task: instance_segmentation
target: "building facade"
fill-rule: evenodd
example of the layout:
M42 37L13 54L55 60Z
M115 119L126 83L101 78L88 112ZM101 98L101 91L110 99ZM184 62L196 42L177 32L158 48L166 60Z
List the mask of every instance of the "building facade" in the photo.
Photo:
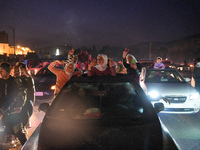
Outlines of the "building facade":
M29 53L34 53L36 52L32 50L28 47L16 46L9 46L8 41L8 35L5 31L1 31L3 32L0 32L0 55L6 55L8 57L11 55L25 55L25 56Z

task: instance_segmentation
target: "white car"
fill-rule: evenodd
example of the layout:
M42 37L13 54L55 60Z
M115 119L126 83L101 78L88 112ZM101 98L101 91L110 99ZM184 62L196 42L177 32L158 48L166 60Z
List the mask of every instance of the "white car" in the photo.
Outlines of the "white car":
M183 77L177 70L173 69L154 69L142 68L141 74L140 77L140 85L147 95L149 96L152 103L158 102L158 97L167 98L170 102L170 104L161 99L159 101L164 103L165 109L160 113L171 113L186 114L197 113L200 109L200 98L199 94L194 87L192 87L188 82L191 80L188 78L184 79Z

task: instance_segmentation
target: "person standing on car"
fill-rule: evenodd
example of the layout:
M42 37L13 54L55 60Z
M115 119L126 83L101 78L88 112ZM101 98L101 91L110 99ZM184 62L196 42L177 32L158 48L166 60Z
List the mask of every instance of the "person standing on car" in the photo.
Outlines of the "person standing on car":
M154 69L165 69L165 66L162 62L162 58L161 57L157 57L156 62L154 66Z
M0 64L0 78L1 76L0 83L0 111L2 116L2 122L5 127L5 134L14 134L19 140L22 145L27 141L26 135L25 135L23 126L23 122L22 120L23 116L21 115L21 111L23 107L26 100L26 92L22 85L22 81L11 76L10 77L10 73L11 67L9 63L4 62Z
M107 75L116 76L116 72L114 68L114 64L112 59L110 58L109 57L109 62L108 64L108 59L107 55L103 54L99 54L97 57L97 62L96 64L96 60L93 60L88 66L88 70L87 74L88 76L101 75Z
M69 63L66 64L64 68L65 69L56 68L55 66L57 63L62 64L63 64L63 62L58 60L55 61L51 63L50 64L48 67L49 70L56 75L57 79L56 80L56 87L54 91L54 96L58 96L57 95L65 84L69 81L72 76L76 75L80 75L81 73L81 71L74 71L75 67L73 62Z
M127 54L129 50L126 48L125 49L123 52L123 58L122 56L123 61L123 64L124 66L127 70L127 74L128 74L134 77L134 79L138 82L139 82L139 78L141 71L141 67L140 63L138 63L136 59L133 55L129 54Z
M69 52L68 55L68 57L66 61L63 62L66 64L68 64L72 62L74 63L74 69L75 67L74 71L81 71L83 74L83 71L81 69L77 68L78 60L78 55L76 55L74 54L75 50L73 47Z
M27 89L27 100L25 104L25 106L22 111L27 112L29 117L29 120L27 125L25 126L30 128L31 126L31 119L30 119L33 113L33 109L35 101L35 86L34 81L32 77L28 72L28 70L26 64L22 62L19 62L15 65L18 66L20 68L21 72L20 78L23 82L24 85Z
M193 71L193 76L195 83L195 88L200 94L200 58L197 58L196 60L196 64Z

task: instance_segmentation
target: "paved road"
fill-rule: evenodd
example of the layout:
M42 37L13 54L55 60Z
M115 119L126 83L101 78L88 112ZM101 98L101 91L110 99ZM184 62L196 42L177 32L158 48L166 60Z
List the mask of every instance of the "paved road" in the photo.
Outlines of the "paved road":
M181 148L181 150L200 150L200 113L196 113L198 114L184 115L166 114L159 114L159 116L168 129L171 134L175 139Z

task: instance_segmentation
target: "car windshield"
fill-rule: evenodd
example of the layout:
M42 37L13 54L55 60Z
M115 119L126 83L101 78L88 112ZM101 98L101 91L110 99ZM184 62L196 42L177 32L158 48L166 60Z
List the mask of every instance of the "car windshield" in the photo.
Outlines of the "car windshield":
M43 66L43 64L40 64L35 67L33 68L42 68Z
M147 70L146 75L145 82L148 83L185 83L185 81L183 77L175 70Z
M109 121L116 121L116 119L121 120L132 120L141 119L144 114L144 110L145 110L140 97L137 93L135 87L131 83L127 82L118 82L116 83L76 83L70 84L63 89L57 98L58 98L50 114L53 115L60 116L60 117L64 115L72 119L84 120L93 119L109 119Z
M40 69L36 75L36 77L43 76L55 76L48 68L48 66L49 64L45 66L41 69ZM65 68L64 67L64 63L63 65L57 64L53 67L61 69Z
M45 67L38 71L38 72L35 77L44 76L53 76L54 75L47 67L46 65Z

